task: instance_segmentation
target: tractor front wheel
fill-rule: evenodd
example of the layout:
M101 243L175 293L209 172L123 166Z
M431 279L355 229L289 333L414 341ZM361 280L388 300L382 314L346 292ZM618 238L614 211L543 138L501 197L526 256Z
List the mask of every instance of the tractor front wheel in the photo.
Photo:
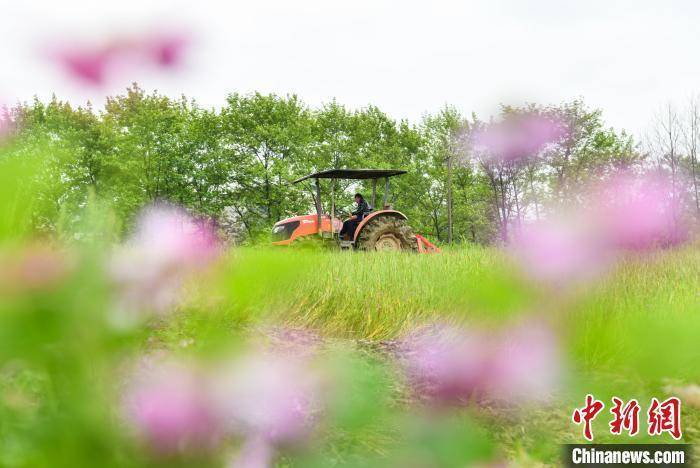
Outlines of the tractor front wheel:
M357 248L362 250L373 251L417 251L418 249L416 237L411 228L405 220L392 216L375 216L363 227L357 239Z

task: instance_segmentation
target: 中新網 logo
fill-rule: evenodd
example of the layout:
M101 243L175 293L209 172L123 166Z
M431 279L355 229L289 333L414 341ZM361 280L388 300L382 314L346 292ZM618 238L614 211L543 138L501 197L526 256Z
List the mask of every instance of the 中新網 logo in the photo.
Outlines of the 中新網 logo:
M656 397L651 399L646 415L647 433L652 436L668 433L675 439L680 439L682 435L681 424L681 400L676 397L670 397L663 401L659 401ZM609 422L610 434L619 435L626 432L630 437L636 435L640 429L640 418L641 408L639 403L635 398L626 402L617 397L612 397L612 406L610 410L613 419ZM589 393L586 397L584 406L575 409L572 415L573 422L578 425L583 425L583 437L590 441L594 438L592 426L593 421L606 406L602 401L596 399Z

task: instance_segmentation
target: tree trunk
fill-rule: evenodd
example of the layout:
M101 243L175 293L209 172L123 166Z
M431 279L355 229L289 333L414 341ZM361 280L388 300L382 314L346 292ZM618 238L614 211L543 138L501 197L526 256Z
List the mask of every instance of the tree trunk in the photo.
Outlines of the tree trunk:
M447 159L447 240L448 244L452 244L453 240L453 189L452 185L453 163L453 154L451 150Z
M509 238L508 231L508 217L506 209L506 188L504 183L502 174L499 174L500 199L501 219L502 220L501 233L503 243L507 243Z

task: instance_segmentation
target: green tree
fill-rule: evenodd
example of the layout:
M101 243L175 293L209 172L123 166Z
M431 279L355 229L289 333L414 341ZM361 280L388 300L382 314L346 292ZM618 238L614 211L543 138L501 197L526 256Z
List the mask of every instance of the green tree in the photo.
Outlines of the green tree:
M307 107L295 96L282 96L255 94L248 96L233 94L228 97L227 104L221 111L223 150L232 168L227 203L234 208L252 234L268 228L272 223L297 211L305 204L304 198L288 186L307 166L305 159L308 154L311 135L311 118Z

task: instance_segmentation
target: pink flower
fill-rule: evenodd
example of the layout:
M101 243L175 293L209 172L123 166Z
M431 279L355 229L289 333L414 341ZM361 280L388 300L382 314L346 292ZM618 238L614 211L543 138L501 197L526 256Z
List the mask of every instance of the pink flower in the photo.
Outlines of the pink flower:
M539 401L546 398L558 382L560 373L559 351L553 332L542 324L522 324L504 331L490 332L460 329L452 327L436 327L411 334L404 340L401 353L401 359L409 381L418 395L440 404L465 404L471 401L492 403L497 402L509 404Z
M66 70L70 75L87 84L94 85L102 85L105 80L115 52L112 48L99 49L95 50L81 50L73 48L61 51L56 54L56 59Z
M556 388L561 374L561 365L557 340L552 330L542 323L533 322L521 324L505 331L495 343L488 368L487 385L486 394L495 401L537 402L546 400Z
M181 209L172 206L160 204L144 210L136 224L136 229L129 242L118 251L110 263L110 274L117 286L119 298L118 309L127 317L137 312L148 311L163 313L173 306L177 300L182 281L187 275L208 265L217 257L219 250L217 239L212 226L205 221L194 219Z
M537 281L552 285L572 284L595 278L611 264L611 253L600 238L595 225L583 222L577 215L556 217L525 226L515 237L509 249L513 257L526 274Z
M267 468L273 466L275 451L271 443L265 439L260 437L253 437L244 442L240 451L231 464L231 468Z
M263 440L276 447L303 442L310 436L317 414L321 409L321 380L318 374L310 368L308 361L289 356L260 353L245 355L237 359L219 373L220 377L215 385L217 397L227 428L249 440Z
M565 135L565 127L560 123L542 116L533 114L525 116L510 116L501 122L491 124L480 130L475 131L472 137L472 147L475 152L486 154L487 159L509 162L533 157L547 145L556 142Z
M681 209L680 191L672 186L669 180L655 175L636 177L626 173L616 175L611 181L599 186L593 198L595 207L595 222L601 227L603 239L613 247L630 250L648 250L653 248L678 244L687 238L687 232L680 217Z
M220 439L220 426L213 401L208 394L205 382L199 374L191 369L177 365L166 365L156 369L152 369L146 374L138 375L136 381L129 386L124 401L124 412L127 420L156 452L170 454L183 451L200 451L214 448Z
M481 380L484 374L486 348L481 336L455 327L435 326L409 334L402 342L402 355L408 379L419 396L452 403L467 401L474 396L481 385Z
M151 37L145 40L144 47L151 52L154 62L160 66L165 68L172 67L179 65L182 61L185 51L189 44L188 38L182 34L170 34L166 33Z
M203 220L194 219L181 209L170 205L159 204L145 209L138 220L136 230L130 242L136 248L143 251L156 262L168 265L172 264L187 267L197 267L208 264L218 253L217 239L211 224Z
M113 78L128 74L134 70L149 68L169 69L179 65L182 61L185 50L189 44L189 39L185 34L178 32L162 32L155 34L149 34L142 37L118 37L112 38L102 45L84 44L68 44L53 48L49 55L54 60L72 77L83 83L94 86L101 86L107 84Z
M574 213L554 213L549 220L528 225L516 236L510 248L513 257L525 273L535 280L555 286L574 283L595 278L611 266L619 255L627 250L646 251L656 248L676 245L686 240L688 236L687 227L681 218L681 200L678 192L667 179L652 175L638 177L621 172L608 181L599 184L583 192L581 198L588 201L589 206Z

